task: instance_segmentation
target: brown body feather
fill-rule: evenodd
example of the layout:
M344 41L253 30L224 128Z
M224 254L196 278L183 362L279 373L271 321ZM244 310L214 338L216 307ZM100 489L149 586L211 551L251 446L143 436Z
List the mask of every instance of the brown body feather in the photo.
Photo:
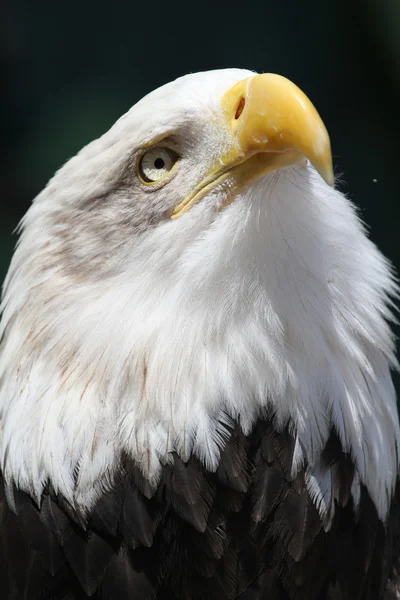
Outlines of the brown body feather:
M80 600L86 598L122 600L229 600L394 600L396 584L392 565L398 558L399 509L395 499L386 525L381 522L366 489L362 485L359 508L355 510L350 490L355 472L350 457L343 453L338 439L333 431L323 454L325 465L337 465L337 501L331 528L327 531L307 488L304 469L292 478L294 440L287 430L277 433L269 419L259 420L251 435L245 436L238 427L233 429L216 473L211 473L193 456L186 464L176 455L173 464L165 466L157 488L152 488L129 457L121 456L121 469L112 490L100 498L87 523L48 488L39 507L25 494L15 490L11 509L2 490L0 585L4 599Z

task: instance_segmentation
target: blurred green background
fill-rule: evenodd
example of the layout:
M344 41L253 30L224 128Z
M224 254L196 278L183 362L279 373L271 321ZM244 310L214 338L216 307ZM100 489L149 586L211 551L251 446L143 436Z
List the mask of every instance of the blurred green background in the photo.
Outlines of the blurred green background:
M124 112L143 95L159 85L187 72L233 66L280 73L290 78L306 92L315 104L330 131L336 173L341 174L342 188L360 207L363 219L370 225L372 237L386 255L400 268L399 217L400 213L398 149L399 145L400 47L400 0L299 0L231 2L134 1L128 2L76 1L57 3L52 0L14 0L0 9L0 34L2 97L0 148L0 281L4 277L16 239L11 234L32 200L58 167L88 142L101 134Z

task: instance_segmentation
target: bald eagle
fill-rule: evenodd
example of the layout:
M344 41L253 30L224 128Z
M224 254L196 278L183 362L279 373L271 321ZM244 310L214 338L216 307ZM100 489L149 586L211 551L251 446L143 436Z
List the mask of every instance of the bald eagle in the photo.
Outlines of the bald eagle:
M368 238L351 202L334 187L330 141L321 117L301 90L282 76L227 69L188 75L162 87L142 99L107 132L64 165L35 200L21 223L21 235L4 285L0 337L0 540L0 590L4 599L221 600L378 600L395 596L399 519L396 488L399 471L399 423L390 369L396 365L390 322L398 290L391 266Z

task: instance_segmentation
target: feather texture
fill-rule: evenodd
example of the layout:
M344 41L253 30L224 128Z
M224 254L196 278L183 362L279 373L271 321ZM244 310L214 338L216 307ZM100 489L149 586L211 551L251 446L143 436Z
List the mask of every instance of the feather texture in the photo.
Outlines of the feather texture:
M10 508L3 487L1 510L2 557L0 567L0 582L7 598L52 599L98 598L103 599L234 600L330 600L334 589L339 600L378 600L382 598L393 563L398 555L398 509L394 499L391 515L386 526L381 522L365 487L361 486L359 506L355 507L351 493L351 461L342 450L337 435L332 432L324 452L320 469L337 468L332 491L335 505L329 530L324 529L325 513L318 510L319 495L307 483L307 464L293 478L291 474L295 443L288 426L278 433L271 418L263 418L247 436L237 426L233 427L216 472L210 472L193 456L185 463L177 456L165 466L159 483L155 488L148 484L130 457L123 455L112 487L99 501L82 527L83 515L69 513L74 510L48 488L39 507L26 495L15 489L13 493L14 503ZM391 597L392 579L385 600Z

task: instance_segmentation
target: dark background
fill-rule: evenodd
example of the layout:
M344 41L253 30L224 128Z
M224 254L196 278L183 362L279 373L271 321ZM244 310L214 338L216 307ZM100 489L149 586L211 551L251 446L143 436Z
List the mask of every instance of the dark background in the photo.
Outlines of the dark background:
M144 94L166 82L188 72L233 66L281 73L296 82L312 99L330 132L336 173L342 174L342 188L360 207L363 219L370 225L372 237L387 256L400 268L400 243L398 229L400 208L398 152L399 148L400 70L400 0L260 0L256 2L185 2L181 0L113 2L101 0L57 2L53 0L14 0L0 9L0 67L2 108L0 115L0 282L4 277L16 239L11 234L34 197L44 186L57 168L89 141L103 133L123 113Z

